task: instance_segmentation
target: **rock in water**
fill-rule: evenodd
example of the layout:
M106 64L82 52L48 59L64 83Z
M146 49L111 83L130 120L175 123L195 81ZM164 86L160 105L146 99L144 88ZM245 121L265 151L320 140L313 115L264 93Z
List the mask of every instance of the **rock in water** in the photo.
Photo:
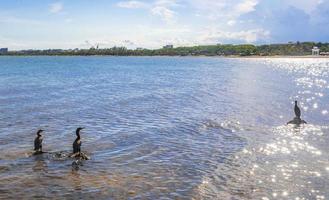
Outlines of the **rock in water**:
M72 168L76 170L78 170L80 166L82 166L83 165L81 160L79 159L78 159L72 162Z
M70 156L73 158L77 158L83 160L89 160L90 158L90 157L86 155L86 154L82 152L77 152L79 153L75 153Z
M294 125L306 124L307 122L306 121L301 119L302 118L296 117L294 119L286 123L289 124L296 124Z

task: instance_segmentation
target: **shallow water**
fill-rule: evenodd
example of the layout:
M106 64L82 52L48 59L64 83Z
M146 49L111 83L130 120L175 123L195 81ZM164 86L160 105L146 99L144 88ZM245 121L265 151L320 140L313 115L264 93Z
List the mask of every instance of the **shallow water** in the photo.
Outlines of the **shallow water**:
M329 199L329 160L328 156L329 88L329 59L244 59L153 57L0 57L0 198L44 198L157 199ZM74 131L79 126L87 127L82 132L82 148L91 158L76 170L71 167L71 158L57 158L54 154L62 151L70 153L75 135ZM285 123L293 118L293 102L296 98L299 102L303 117L309 124L300 127L286 126ZM37 156L31 156L35 134L39 128L45 129L43 148L49 153Z

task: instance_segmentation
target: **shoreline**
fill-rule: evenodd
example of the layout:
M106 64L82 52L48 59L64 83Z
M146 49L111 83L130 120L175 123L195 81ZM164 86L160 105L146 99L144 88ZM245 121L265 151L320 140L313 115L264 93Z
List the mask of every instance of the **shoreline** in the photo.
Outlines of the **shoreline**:
M234 55L224 56L218 55L214 56L202 55L190 55L186 56L174 55L156 55L152 56L148 55L0 55L0 59L2 57L172 57L185 58L183 57L190 58L198 58L202 57L213 58L239 58L239 59L243 58L250 59L269 58L310 58L314 59L316 58L325 59L329 59L329 56L292 56L286 55L288 56L283 55L267 56L242 56Z
M242 58L322 58L320 59L327 58L328 60L329 56L246 56L244 57L239 57Z

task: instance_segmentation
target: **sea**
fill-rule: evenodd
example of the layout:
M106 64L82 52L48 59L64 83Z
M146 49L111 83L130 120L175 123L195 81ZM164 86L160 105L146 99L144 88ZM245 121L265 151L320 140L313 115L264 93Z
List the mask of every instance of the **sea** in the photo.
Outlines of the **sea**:
M232 200L249 199L285 199L294 200L313 199L320 200L329 198L329 58L246 58L198 57L164 57L66 56L52 56L10 57L0 56L0 199L194 199L228 199ZM79 127L85 127L81 132L82 151L91 158L73 166L75 159L69 157L76 136L74 131ZM286 124L294 117L294 103L296 99L307 124L298 126ZM33 143L38 129L43 129L43 155L33 155Z

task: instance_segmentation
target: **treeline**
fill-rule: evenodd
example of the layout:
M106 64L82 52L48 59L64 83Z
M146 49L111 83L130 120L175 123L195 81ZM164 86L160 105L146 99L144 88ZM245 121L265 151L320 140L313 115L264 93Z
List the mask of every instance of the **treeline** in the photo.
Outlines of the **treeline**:
M263 45L257 46L257 51L259 55L271 56L280 55L296 56L311 55L312 50L315 46L319 48L321 53L322 52L329 52L329 43L323 43L305 42L301 43L299 42L295 42L297 43L279 44Z
M125 47L116 47L100 49L93 48L87 49L74 49L64 50L60 49L38 50L9 51L0 55L34 55L67 56L73 56L77 55L86 56L101 55L124 56L219 56L274 56L278 55L285 56L298 56L311 55L312 48L315 46L319 47L321 52L329 52L329 43L301 42L297 42L295 43L261 45L257 46L252 44L234 45L228 44L208 45L189 47L165 48L152 50L148 49L140 49L132 50Z

